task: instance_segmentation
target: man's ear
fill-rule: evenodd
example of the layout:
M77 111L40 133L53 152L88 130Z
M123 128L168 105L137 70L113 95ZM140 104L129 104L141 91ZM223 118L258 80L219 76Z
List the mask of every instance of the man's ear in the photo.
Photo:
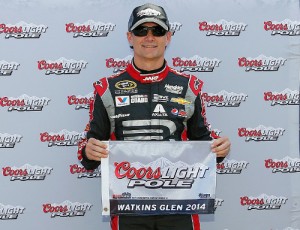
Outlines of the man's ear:
M170 42L171 42L172 34L169 30L166 35L166 45L167 47Z
M127 32L127 39L130 45L132 46L132 33L131 32Z

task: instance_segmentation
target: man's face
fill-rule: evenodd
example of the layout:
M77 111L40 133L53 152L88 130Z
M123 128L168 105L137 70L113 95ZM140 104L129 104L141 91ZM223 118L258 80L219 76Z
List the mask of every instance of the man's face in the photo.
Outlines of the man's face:
M127 37L129 42L133 47L135 60L139 59L144 61L151 60L159 60L164 59L165 46L166 47L167 46L171 39L171 34L172 33L168 32L163 36L154 36L152 30L148 31L146 36L137 36L132 33L134 32L129 32L127 33ZM148 22L150 23L145 23L140 26L150 27L152 27L159 26L155 23L152 23Z

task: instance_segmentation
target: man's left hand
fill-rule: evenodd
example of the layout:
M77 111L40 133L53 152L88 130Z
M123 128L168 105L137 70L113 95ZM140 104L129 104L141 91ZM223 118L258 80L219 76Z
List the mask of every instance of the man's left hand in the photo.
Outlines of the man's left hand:
M219 138L214 140L211 146L213 154L214 153L216 153L216 156L219 157L225 157L229 154L231 143L228 137L221 137Z

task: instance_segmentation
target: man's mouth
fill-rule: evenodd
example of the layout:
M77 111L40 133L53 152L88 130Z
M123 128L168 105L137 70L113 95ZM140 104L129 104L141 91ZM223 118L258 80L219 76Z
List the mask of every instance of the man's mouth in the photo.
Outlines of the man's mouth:
M154 45L141 45L145 48L156 48L158 46Z

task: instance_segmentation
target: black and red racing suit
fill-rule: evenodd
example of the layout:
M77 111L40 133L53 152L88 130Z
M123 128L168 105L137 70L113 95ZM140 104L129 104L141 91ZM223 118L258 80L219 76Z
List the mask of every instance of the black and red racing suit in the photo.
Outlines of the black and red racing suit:
M203 83L196 76L182 74L171 68L165 62L164 66L158 70L153 72L143 73L136 68L133 64L129 64L126 69L118 74L107 78L103 78L94 83L94 98L90 105L90 118L89 123L86 128L87 134L87 138L82 140L79 144L78 153L78 158L84 167L89 170L97 168L101 162L88 160L85 154L85 146L88 139L92 137L101 140L127 140L136 141L143 140L162 141L173 140L177 141L186 140L211 140L215 138L209 128L205 115L205 110L201 97L201 90ZM134 230L153 229L161 230L166 229L179 230L200 230L200 225L198 215L164 215L162 216L119 216L112 218L111 226L113 230Z

